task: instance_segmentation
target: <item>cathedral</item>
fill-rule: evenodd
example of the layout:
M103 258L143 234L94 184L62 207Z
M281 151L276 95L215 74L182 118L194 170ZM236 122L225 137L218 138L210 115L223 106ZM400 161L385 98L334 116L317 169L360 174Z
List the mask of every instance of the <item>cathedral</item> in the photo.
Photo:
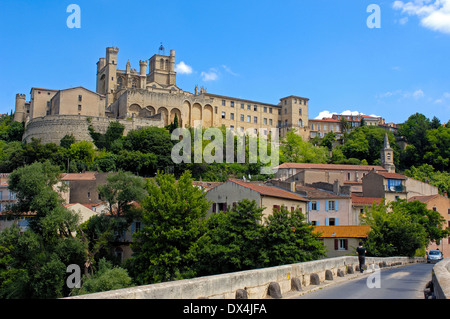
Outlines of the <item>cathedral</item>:
M175 114L181 127L192 127L201 123L203 128L224 126L236 132L246 132L253 131L260 134L268 134L272 128L277 128L281 138L290 129L295 128L304 139L309 139L308 108L308 98L293 95L281 98L277 104L268 103L208 93L206 89L195 87L193 94L183 90L176 85L175 58L174 49L167 56L162 46L149 60L140 60L138 70L131 67L130 62L126 64L125 69L120 69L117 64L119 49L115 47L107 47L105 57L100 58L97 63L96 86L95 92L81 86L67 89L53 89L33 87L30 92L30 100L26 101L25 94L16 94L15 121L25 122L26 128L23 140L30 141L32 137L41 139L41 143L58 142L65 134L72 134L79 140L92 140L86 130L88 122L100 132L105 132L110 121L117 121L125 125L125 132L147 126L163 127L173 122Z

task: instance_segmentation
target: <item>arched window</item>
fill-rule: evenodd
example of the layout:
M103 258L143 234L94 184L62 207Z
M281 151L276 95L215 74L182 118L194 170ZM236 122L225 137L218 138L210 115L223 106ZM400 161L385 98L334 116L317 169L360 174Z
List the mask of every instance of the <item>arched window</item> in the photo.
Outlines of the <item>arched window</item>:
M137 81L138 80L134 79L132 81L132 88L137 88Z
M164 59L161 58L160 61L160 69L163 70L164 68Z
M169 68L169 63L168 59L166 59L165 64L165 69L168 70Z
M303 127L303 123L302 119L299 119L298 124L299 127Z

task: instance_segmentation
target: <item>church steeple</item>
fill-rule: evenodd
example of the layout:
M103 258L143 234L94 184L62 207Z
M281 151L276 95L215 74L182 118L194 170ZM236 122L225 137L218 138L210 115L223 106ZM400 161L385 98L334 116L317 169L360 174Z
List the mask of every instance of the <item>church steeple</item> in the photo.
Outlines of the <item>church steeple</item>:
M393 150L390 146L388 136L386 132L385 135L383 148L380 153L381 153L381 166L382 166L390 172L395 173L395 167L393 155Z

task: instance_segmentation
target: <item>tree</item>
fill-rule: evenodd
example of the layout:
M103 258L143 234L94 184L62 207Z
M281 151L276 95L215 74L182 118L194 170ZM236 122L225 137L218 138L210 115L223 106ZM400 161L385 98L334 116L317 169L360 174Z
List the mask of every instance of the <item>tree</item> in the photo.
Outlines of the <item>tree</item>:
M17 203L11 207L11 214L16 217L21 215L25 212L31 212L35 213L29 224L30 227L21 234L19 227L14 226L0 232L0 296L7 298L54 298L67 296L70 292L65 284L66 270L67 265L72 264L83 265L86 259L86 248L83 242L74 237L74 232L78 227L79 216L70 211L62 205L62 200L54 189L59 181L60 172L58 167L47 163L36 163L20 168L12 172L9 179L9 189L16 194Z
M436 171L432 165L424 164L418 167L413 166L409 169L405 169L405 175L420 181L425 182L438 187L440 194L446 193L450 193L450 173L446 172Z
M305 217L299 209L292 211L288 211L284 206L280 209L274 209L272 215L268 216L264 230L265 249L267 252L267 266L275 266L302 262L319 259L325 256L325 252L323 244L313 232L313 228L305 221Z
M199 250L198 259L196 263L196 271L197 275L207 275L245 270L261 267L267 262L267 257L264 250L264 229L262 223L262 214L263 208L258 208L255 201L244 199L231 209L226 212L211 215L207 220L206 231L199 241Z
M125 288L132 287L132 280L125 269L117 266L113 266L113 264L104 258L99 260L98 266L96 272L92 275L84 275L82 279L82 287L79 289L74 289L72 295L80 295Z
M63 138L61 138L60 142L60 146L66 149L69 149L71 145L75 143L76 141L75 137L71 133L70 135L66 134Z
M192 277L198 238L203 234L203 221L209 206L204 193L192 184L191 173L187 171L176 181L173 175L169 174L158 173L155 178L148 181L147 186L148 196L142 201L142 220L143 226L140 231L134 234L132 246L134 254L127 262L130 273L136 282L140 284L146 284Z
M303 141L300 135L296 134L295 130L289 130L284 138L281 143L280 148L280 162L282 163L286 162L303 163L326 163L327 159L328 159L327 150L325 147L316 147L307 141Z
M407 256L411 257L415 255L417 250L422 249L431 241L436 241L448 235L447 230L442 230L442 219L438 213L427 209L424 203L416 202L407 202L403 199L386 205L382 203L378 205L375 204L366 211L366 216L361 220L372 227L365 245L370 256Z
M130 208L132 207L132 202L141 202L147 194L145 187L146 183L143 178L133 175L132 173L119 171L121 172L107 174L108 175L106 184L98 186L99 195L102 200L108 203L109 212L112 216L116 216L118 217L123 216L130 212Z

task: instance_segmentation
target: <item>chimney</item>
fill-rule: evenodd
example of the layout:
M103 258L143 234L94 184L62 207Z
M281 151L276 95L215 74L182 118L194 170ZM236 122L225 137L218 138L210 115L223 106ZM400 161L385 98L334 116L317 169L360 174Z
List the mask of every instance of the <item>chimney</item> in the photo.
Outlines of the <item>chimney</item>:
M291 182L290 185L290 190L291 192L295 192L296 190L296 183L295 182Z

